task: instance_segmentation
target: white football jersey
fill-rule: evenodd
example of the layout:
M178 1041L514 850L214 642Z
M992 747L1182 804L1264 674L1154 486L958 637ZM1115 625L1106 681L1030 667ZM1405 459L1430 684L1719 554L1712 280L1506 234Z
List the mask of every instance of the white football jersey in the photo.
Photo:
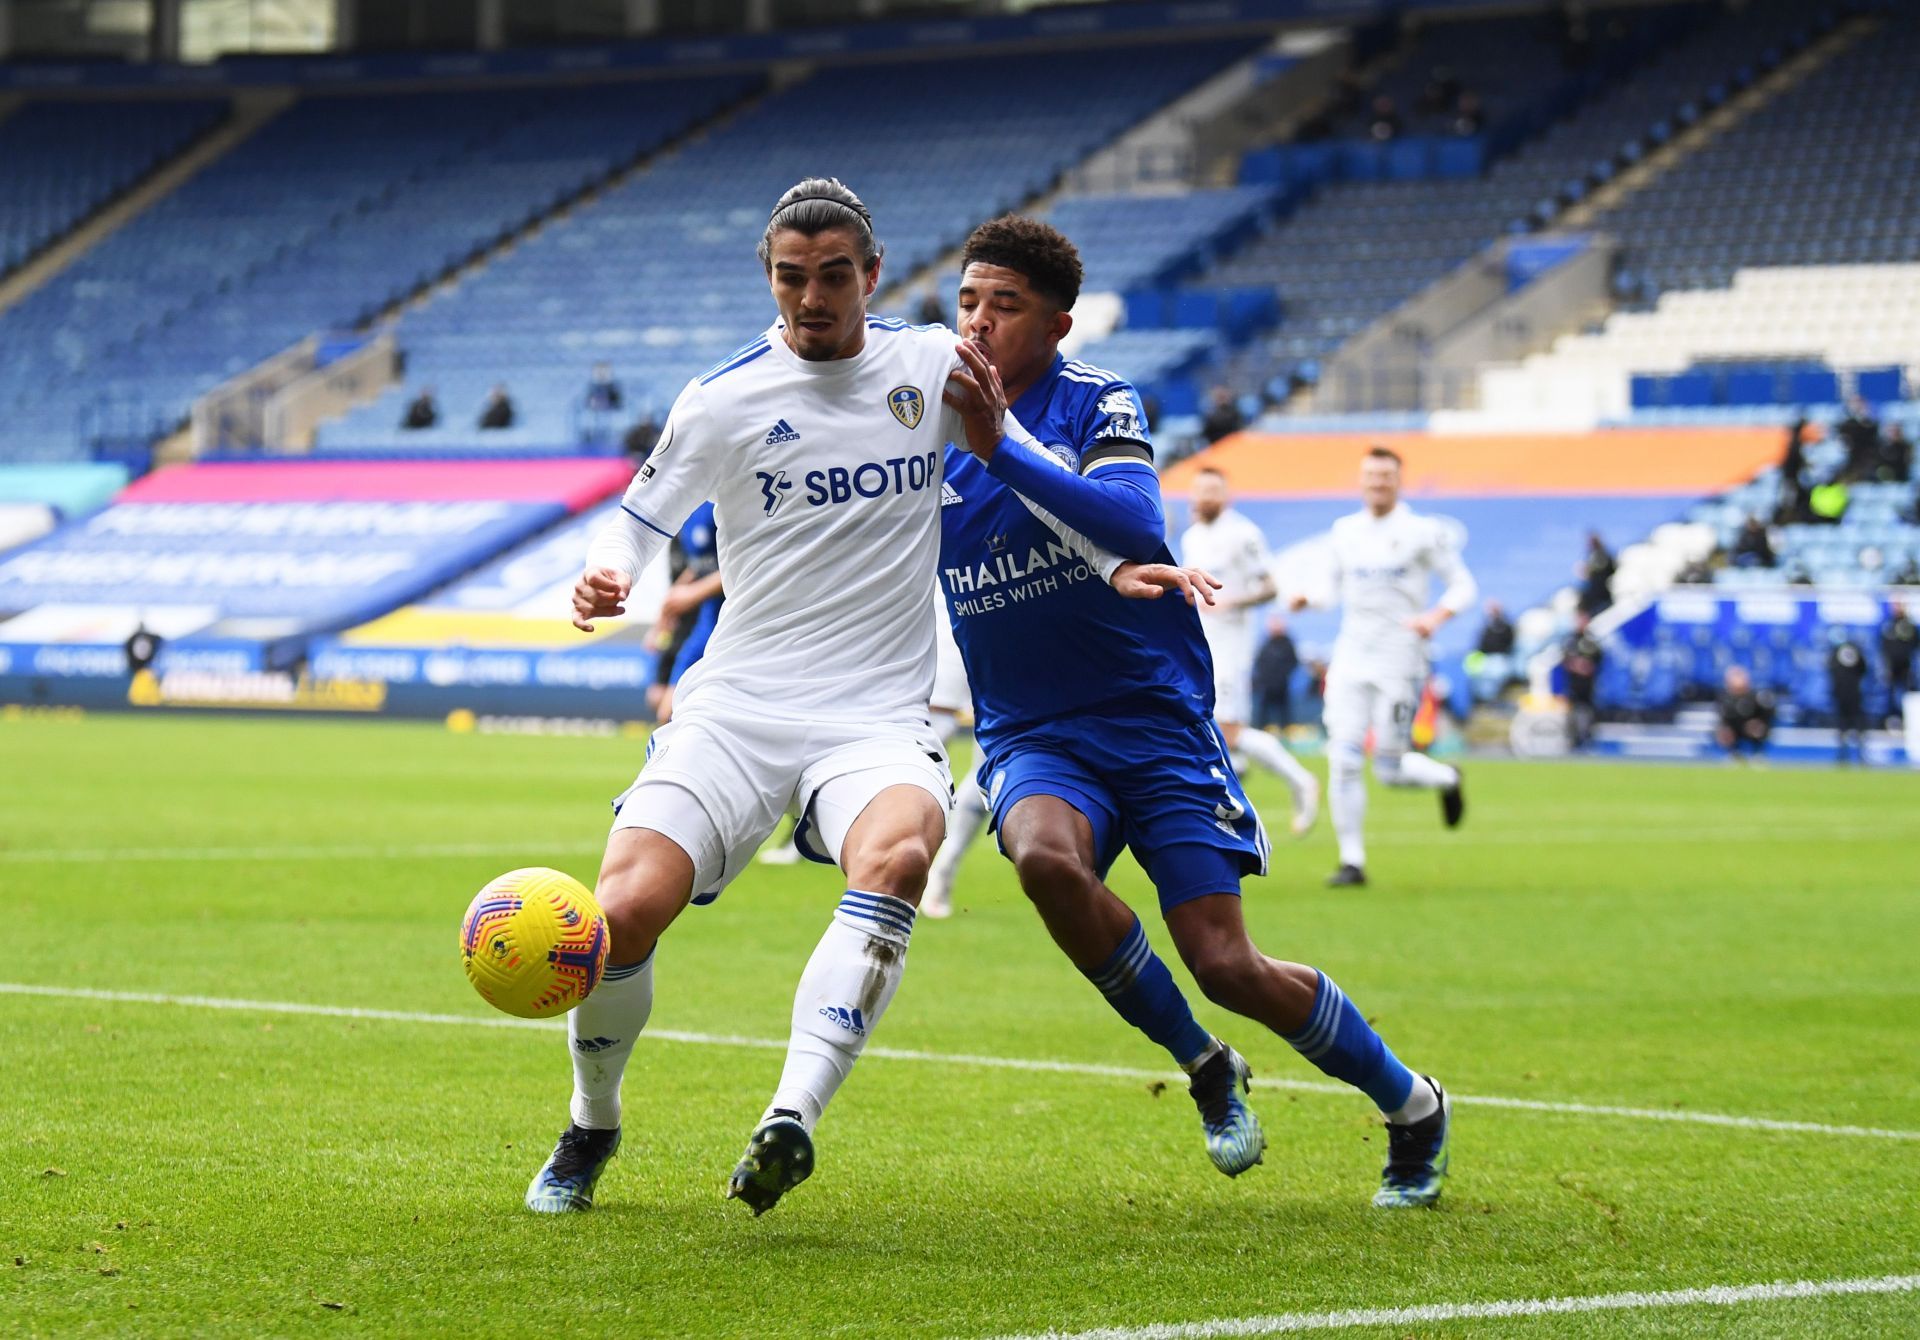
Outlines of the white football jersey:
M1456 614L1471 606L1478 589L1461 556L1462 532L1456 522L1415 513L1402 502L1382 518L1365 509L1337 520L1331 527L1329 545L1333 595L1344 609L1329 668L1342 674L1366 677L1423 677L1429 664L1427 643L1406 624L1429 607L1432 580L1437 577L1444 585L1438 604Z
M1228 507L1211 522L1194 521L1181 536L1180 549L1183 564L1205 570L1222 582L1221 596L1234 601L1247 597L1269 580L1272 557L1260 528L1244 515ZM1251 658L1256 614L1254 606L1201 607L1201 625L1216 661L1238 664Z
M683 678L676 695L679 705L716 693L743 707L785 717L866 720L925 719L935 668L934 626L927 615L934 600L944 445L964 438L956 416L941 402L948 376L959 363L952 331L869 317L865 347L852 359L804 361L787 346L779 323L682 391L654 449L624 494L623 511L595 542L588 563L634 573L704 499L714 501L727 598L704 658Z

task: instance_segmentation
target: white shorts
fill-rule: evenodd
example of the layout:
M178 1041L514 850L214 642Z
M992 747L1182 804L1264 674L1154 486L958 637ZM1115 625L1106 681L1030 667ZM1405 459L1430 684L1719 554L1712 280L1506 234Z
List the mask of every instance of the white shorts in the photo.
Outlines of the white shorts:
M614 828L645 828L662 833L686 851L694 865L694 903L710 903L743 870L786 812L797 815L796 844L808 858L837 865L847 833L864 808L881 792L894 785L919 785L945 809L951 804L952 785L941 743L928 722L868 723L782 720L722 707L705 694L650 737L646 763L633 785L614 800Z
M1217 722L1248 724L1251 720L1251 679L1253 655L1249 636L1237 621L1238 615L1228 614L1203 617L1202 624L1214 670L1214 717Z
M1219 722L1245 725L1251 722L1251 707L1250 668L1246 666L1227 666L1216 659L1214 674L1214 719Z
M1375 756L1396 757L1411 750L1411 733L1426 677L1341 675L1337 666L1330 669L1326 682L1323 720L1330 743L1363 748L1370 729L1373 734Z

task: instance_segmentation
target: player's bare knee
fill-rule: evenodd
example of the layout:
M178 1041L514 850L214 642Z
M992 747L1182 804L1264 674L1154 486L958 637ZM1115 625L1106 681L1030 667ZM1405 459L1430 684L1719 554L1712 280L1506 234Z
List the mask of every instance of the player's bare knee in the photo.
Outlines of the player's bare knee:
M922 834L912 834L870 845L847 862L847 873L850 886L869 892L885 894L915 903L924 890L932 862L933 850Z
M1076 902L1087 894L1093 875L1078 852L1069 844L1041 840L1024 844L1013 857L1016 871L1023 890L1031 901L1042 908L1064 902Z
M643 882L632 868L612 873L603 869L595 896L607 921L609 936L609 960L616 963L634 962L649 952L661 929L658 916L651 911Z
M646 837L610 843L596 884L595 897L608 922L610 962L632 962L644 957L691 897L692 861L671 841L655 834Z

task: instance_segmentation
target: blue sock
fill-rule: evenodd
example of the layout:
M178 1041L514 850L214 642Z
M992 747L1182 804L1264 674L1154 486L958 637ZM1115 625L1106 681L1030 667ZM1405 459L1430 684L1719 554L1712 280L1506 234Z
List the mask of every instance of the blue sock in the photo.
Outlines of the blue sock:
M1207 1050L1214 1039L1194 1018L1188 1004L1162 960L1152 951L1137 916L1130 931L1110 958L1098 968L1086 974L1120 1016L1166 1050L1183 1069Z
M1385 1113L1394 1113L1406 1106L1414 1084L1414 1075L1393 1053L1345 995L1324 973L1320 973L1313 1007L1306 1025L1299 1032L1285 1036L1285 1040L1324 1073L1359 1088Z

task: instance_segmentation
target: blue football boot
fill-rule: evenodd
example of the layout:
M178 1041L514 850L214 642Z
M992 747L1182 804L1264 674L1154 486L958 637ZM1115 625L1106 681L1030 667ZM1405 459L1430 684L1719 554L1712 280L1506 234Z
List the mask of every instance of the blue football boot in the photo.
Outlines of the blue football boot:
M543 1213L559 1213L590 1210L596 1184L621 1143L621 1129L597 1130L570 1124L559 1138L553 1153L536 1175L526 1192L525 1203L530 1210Z
M1373 1205L1384 1208L1410 1208L1430 1206L1439 1199L1449 1165L1450 1099L1438 1081L1420 1075L1415 1081L1430 1084L1439 1100L1439 1108L1424 1120L1406 1125L1387 1124L1389 1152L1380 1187L1373 1199Z
M1217 1052L1190 1077L1190 1092L1200 1112L1209 1155L1217 1168L1227 1176L1236 1176L1262 1162L1266 1139L1259 1119L1240 1097L1250 1086L1250 1069L1243 1057L1222 1042Z
M725 1197L742 1200L757 1217L772 1208L784 1194L801 1184L814 1171L813 1141L796 1113L778 1109L756 1128L741 1159L730 1177Z

